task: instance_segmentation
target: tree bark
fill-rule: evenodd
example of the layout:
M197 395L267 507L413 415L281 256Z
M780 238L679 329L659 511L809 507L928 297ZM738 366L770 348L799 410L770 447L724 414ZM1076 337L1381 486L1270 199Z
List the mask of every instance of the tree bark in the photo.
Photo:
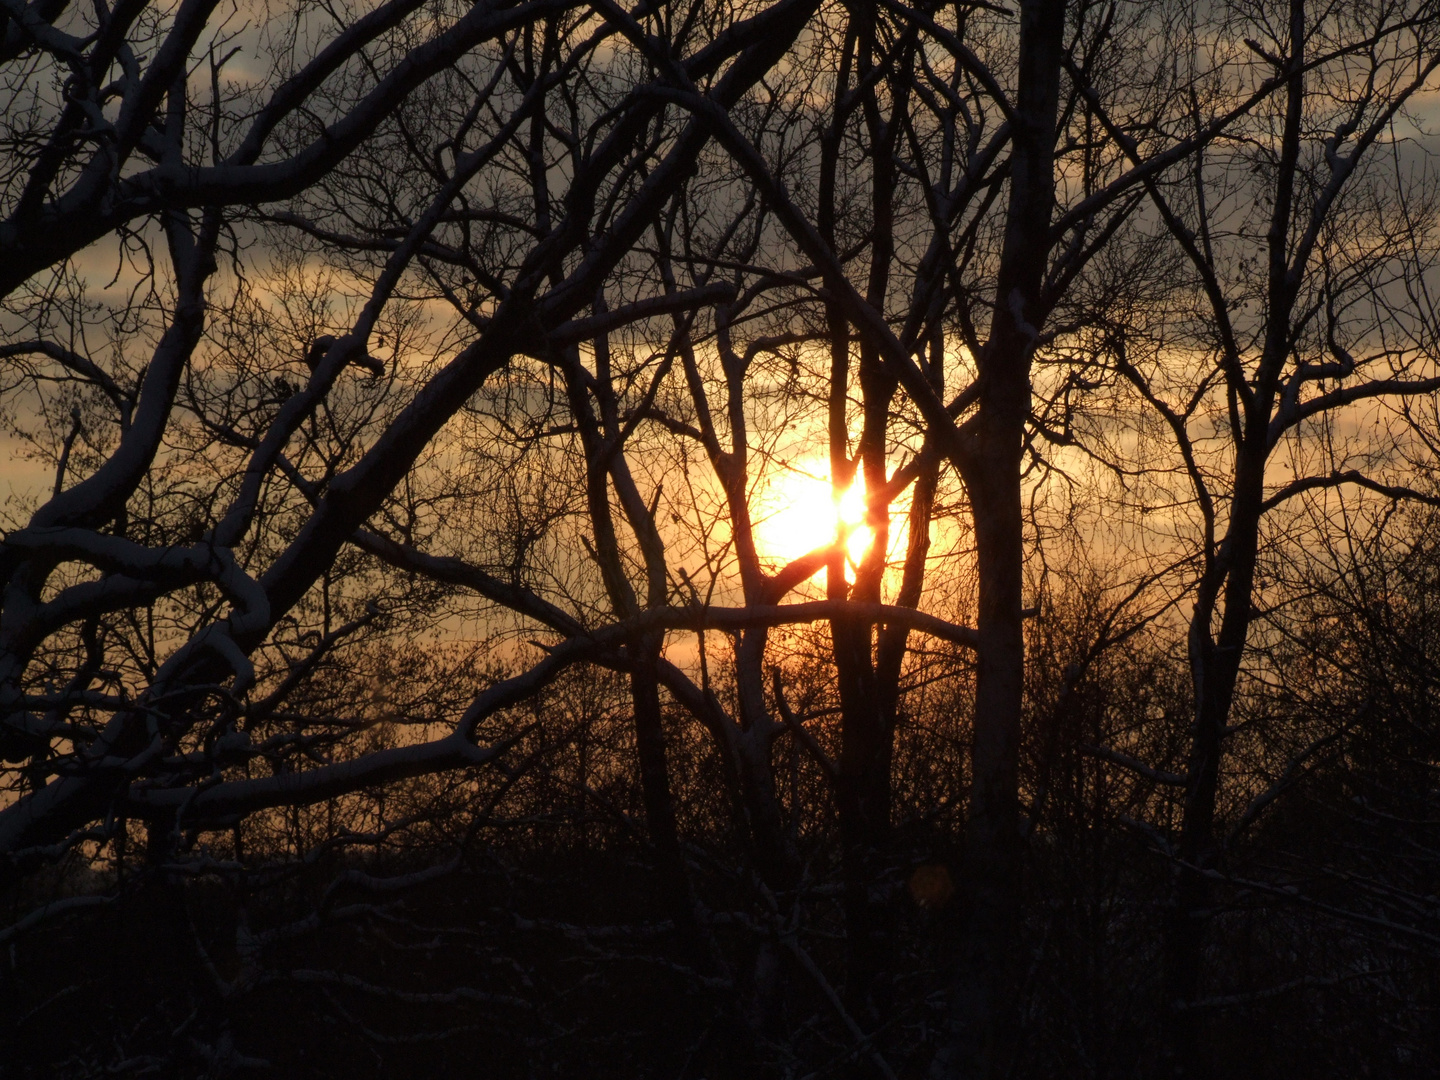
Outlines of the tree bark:
M972 780L966 838L965 877L970 908L953 992L948 1037L931 1070L935 1080L999 1076L1010 1052L1007 1023L1017 948L1020 835L1018 761L1024 672L1023 607L1023 520L1021 478L1024 433L1030 410L1030 366L1042 315L1040 302L1049 250L1055 186L1053 164L1066 6L1063 0L1032 0L1022 4L1010 195L990 336L978 359L980 388L971 453L958 460L972 505L979 582L977 683L972 749Z
M1165 981L1170 1029L1167 1041L1173 1073L1188 1080L1208 1080L1214 1070L1196 1010L1184 1007L1198 996L1213 905L1212 872L1217 868L1220 852L1214 828L1223 759L1223 745L1253 611L1253 595L1271 428L1281 377L1292 350L1292 316L1304 265L1291 268L1289 244L1302 132L1305 0L1291 0L1286 110L1268 236L1267 318L1263 351L1237 438L1229 522L1224 541L1208 556L1189 630L1188 652L1195 697L1194 719L1172 906L1165 930ZM1212 637L1212 624L1218 609L1221 624Z

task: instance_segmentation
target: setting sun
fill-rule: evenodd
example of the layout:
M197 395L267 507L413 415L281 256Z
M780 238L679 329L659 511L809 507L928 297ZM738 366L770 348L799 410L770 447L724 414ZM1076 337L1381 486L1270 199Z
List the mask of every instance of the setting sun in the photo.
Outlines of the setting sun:
M863 558L873 538L872 530L865 525L865 497L863 484L857 480L837 500L823 465L810 469L796 466L775 480L756 502L756 541L762 557L782 564L834 542L841 531L847 533L846 546L847 558L853 565Z

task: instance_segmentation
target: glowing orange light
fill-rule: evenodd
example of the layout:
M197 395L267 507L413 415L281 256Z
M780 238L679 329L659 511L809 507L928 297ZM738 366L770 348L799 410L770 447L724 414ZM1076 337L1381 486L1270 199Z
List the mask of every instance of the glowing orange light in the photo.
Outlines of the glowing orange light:
M767 488L757 500L756 539L762 557L778 563L784 563L835 542L843 533L847 558L857 564L865 555L873 540L873 532L865 523L865 493L862 483L854 483L837 498L828 479L822 474L796 469L786 473Z

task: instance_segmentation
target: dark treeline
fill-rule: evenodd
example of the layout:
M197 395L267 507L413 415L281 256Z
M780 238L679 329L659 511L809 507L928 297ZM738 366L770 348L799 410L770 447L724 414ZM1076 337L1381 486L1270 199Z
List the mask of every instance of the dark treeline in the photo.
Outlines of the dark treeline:
M466 1071L501 1077L1430 1077L1440 1066L1440 526L1439 178L1431 155L1440 7L1426 2L984 3L481 0L245 3L7 0L0 14L0 412L9 463L0 582L0 1076L417 1076Z

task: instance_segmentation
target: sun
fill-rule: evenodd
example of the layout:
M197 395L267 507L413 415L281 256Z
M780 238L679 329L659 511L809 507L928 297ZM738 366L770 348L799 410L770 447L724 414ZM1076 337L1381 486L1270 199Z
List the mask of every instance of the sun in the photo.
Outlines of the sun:
M865 495L863 483L856 481L836 499L824 463L803 463L789 468L765 489L757 501L755 518L757 547L762 559L782 564L834 542L842 532L846 534L846 552L850 563L858 563L865 555L873 539L873 532L865 523Z

